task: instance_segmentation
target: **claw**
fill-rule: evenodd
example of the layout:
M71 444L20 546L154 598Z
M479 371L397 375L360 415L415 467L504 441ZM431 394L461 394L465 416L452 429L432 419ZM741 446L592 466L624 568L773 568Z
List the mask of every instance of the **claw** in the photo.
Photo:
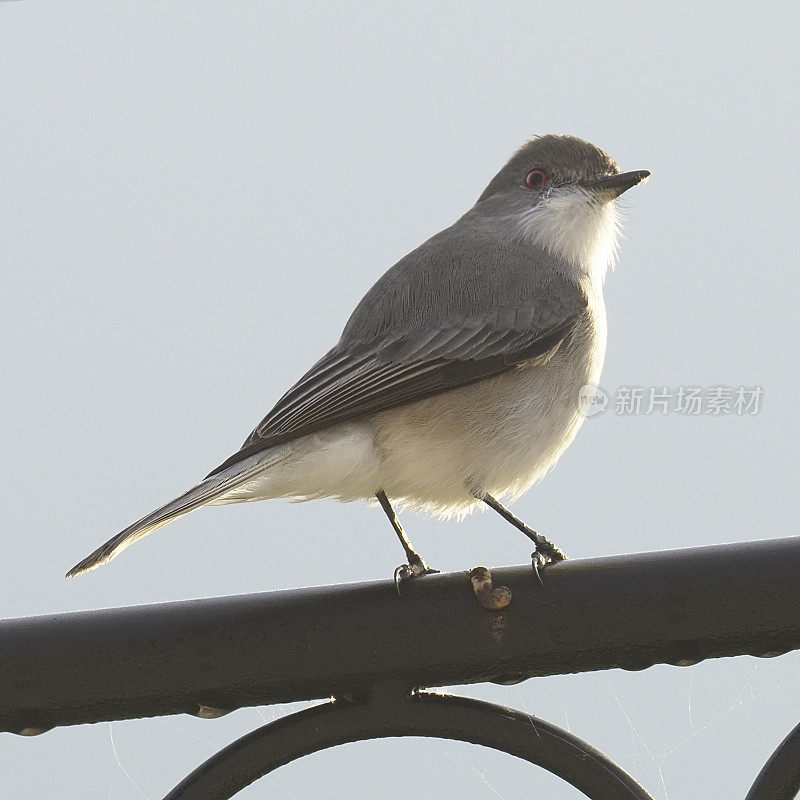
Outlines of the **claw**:
M566 560L565 554L551 543L543 536L536 534L537 538L537 548L531 555L532 561L532 565L536 578L540 585L545 588L541 578L541 572L546 566Z
M401 593L400 588L401 581L406 580L414 576L409 564L402 564L394 570L394 581L398 597Z
M541 578L540 570L544 568L548 562L545 556L536 549L531 555L532 563L532 567L536 578L541 587L544 588L543 582Z
M419 557L415 559L410 559L410 564L403 564L397 567L394 572L394 581L399 596L400 594L400 585L402 581L407 580L429 574L434 574L441 571L428 567L422 558Z

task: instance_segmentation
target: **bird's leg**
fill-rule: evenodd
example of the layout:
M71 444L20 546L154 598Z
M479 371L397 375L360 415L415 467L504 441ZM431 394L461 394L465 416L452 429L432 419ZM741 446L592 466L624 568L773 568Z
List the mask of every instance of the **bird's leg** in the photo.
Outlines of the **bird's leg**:
M391 504L384 491L380 490L375 494L398 537L407 557L408 563L400 566L395 572L395 580L398 581L407 578L439 572L427 566L423 558L414 550L403 529Z
M531 554L536 567L565 560L565 554L546 538L532 529L489 494L484 493L475 496L484 502L533 541L535 545L535 551Z

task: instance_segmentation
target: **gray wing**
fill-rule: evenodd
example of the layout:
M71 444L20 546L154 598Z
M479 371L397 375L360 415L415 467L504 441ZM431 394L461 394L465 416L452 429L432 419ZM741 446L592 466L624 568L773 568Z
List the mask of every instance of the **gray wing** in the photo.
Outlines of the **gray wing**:
M243 448L209 474L213 475L257 452L334 424L376 413L498 374L520 364L547 358L571 333L585 309L586 299L578 287L532 261L530 251L499 252L497 245L482 254L472 241L458 272L458 281L420 281L419 267L432 243L441 257L442 245L435 237L389 271L362 300L347 325L340 342L302 377L282 398L245 441ZM459 251L450 244L446 262L451 266ZM516 266L526 271L517 275ZM468 316L468 310L482 309ZM498 283L498 270L504 279Z

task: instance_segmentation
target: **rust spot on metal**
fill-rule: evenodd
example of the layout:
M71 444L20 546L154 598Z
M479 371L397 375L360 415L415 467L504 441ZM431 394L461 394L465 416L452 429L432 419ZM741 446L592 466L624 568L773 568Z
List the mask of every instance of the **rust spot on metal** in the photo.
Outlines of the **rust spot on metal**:
M479 604L487 610L497 611L505 608L511 603L511 590L504 586L493 587L491 574L487 567L474 567L469 574L473 589Z

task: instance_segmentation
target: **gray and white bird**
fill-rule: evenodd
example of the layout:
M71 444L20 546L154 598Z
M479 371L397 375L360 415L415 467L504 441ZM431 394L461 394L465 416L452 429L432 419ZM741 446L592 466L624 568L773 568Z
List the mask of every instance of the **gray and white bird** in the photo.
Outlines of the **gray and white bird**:
M584 418L578 401L581 386L598 383L606 346L606 318L602 289L607 269L615 260L619 229L618 196L650 175L646 170L621 173L615 161L596 146L572 136L548 135L530 139L508 161L465 215L392 266L364 296L348 321L338 343L287 391L236 452L194 487L123 530L70 570L69 577L106 563L137 540L200 506L282 497L298 501L324 497L380 503L405 549L407 563L399 568L402 578L432 571L407 540L391 504L459 517L485 502L532 538L545 561L563 558L562 554L499 503L520 496L548 471L572 441Z

